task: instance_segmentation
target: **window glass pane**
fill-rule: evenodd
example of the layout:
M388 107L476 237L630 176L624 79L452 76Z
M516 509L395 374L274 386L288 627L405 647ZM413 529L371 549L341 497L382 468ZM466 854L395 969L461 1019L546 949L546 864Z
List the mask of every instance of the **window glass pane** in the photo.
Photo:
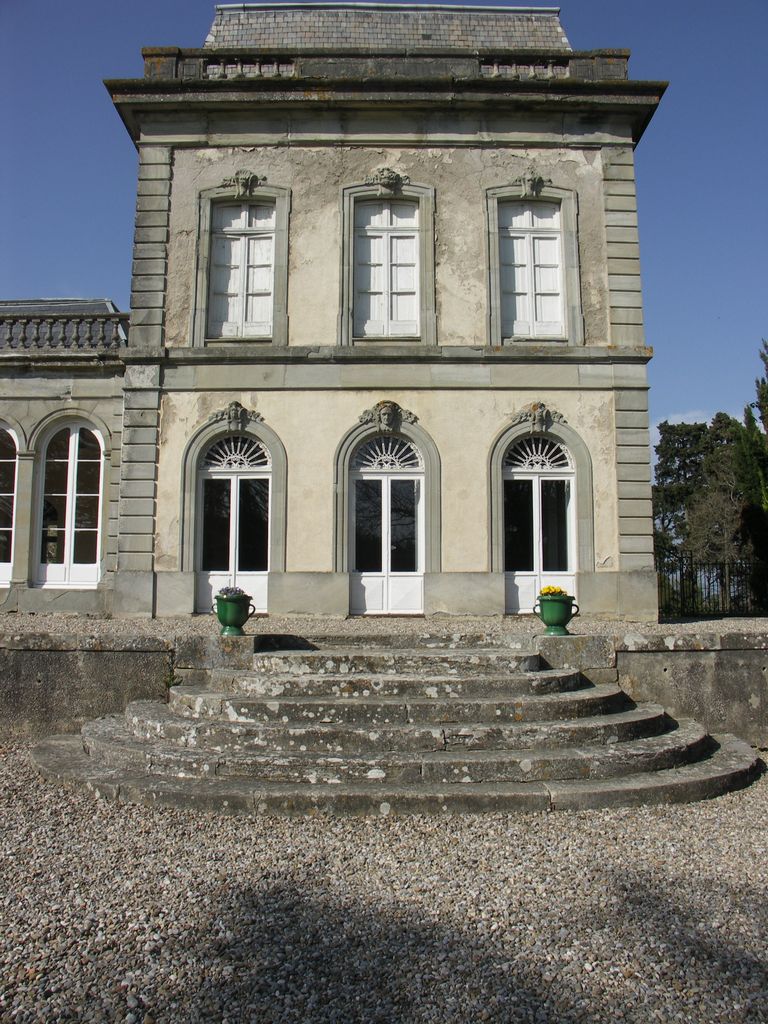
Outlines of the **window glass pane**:
M418 204L414 202L394 201L390 204L391 212L391 223L393 227L409 227L416 226L418 222Z
M45 564L64 564L64 552L66 517L66 497L54 497L46 496L43 506L43 517L41 547L41 562Z
M100 485L101 466L100 462L91 462L79 461L77 465L76 489L79 494L84 494L99 495Z
M526 205L521 202L507 202L498 204L498 219L500 228L518 228L530 226L530 213Z
M504 480L504 525L505 571L531 572L534 568L533 519L533 482L529 480Z
M203 527L201 569L205 571L230 571L230 517L231 483L229 479L212 479L203 481Z
M268 205L253 205L249 207L249 226L255 229L268 230L274 228L275 222L275 207Z
M242 209L240 205L216 204L213 208L213 226L214 230L238 229L242 226Z
M539 202L531 204L533 226L540 228L545 227L555 229L559 228L559 203Z
M46 460L67 460L69 456L69 444L70 432L69 428L65 428L54 435L48 445L46 455Z
M57 527L63 530L66 525L66 496L58 496L46 495L43 506L43 527Z
M94 564L97 559L97 539L98 535L96 531L86 530L76 530L74 537L73 564Z
M538 295L536 298L536 321L540 324L552 324L559 325L560 321L560 300L558 295Z
M536 267L536 288L538 292L553 293L559 293L559 269L556 267Z
M98 495L77 497L75 504L75 529L96 529L98 525L99 502Z
M382 568L382 482L378 480L371 481L363 480L355 480L355 565L352 571L363 572L380 572Z
M560 571L564 572L569 570L567 523L567 514L570 497L570 485L568 481L543 479L541 483L541 514L543 571L548 572Z
M15 472L16 467L14 462L0 462L0 494L11 494L14 492Z
M379 227L386 226L387 219L386 216L385 204L378 202L359 202L355 204L355 225L358 227L367 227L372 226Z
M11 541L12 535L10 530L0 530L0 562L5 563L10 563L11 559Z
M390 481L390 571L395 572L415 572L417 568L417 505L418 483L412 480L394 480Z
M0 460L15 460L16 454L16 449L13 439L8 431L0 428Z
M69 466L67 462L51 461L46 461L45 470L45 495L65 495L67 490L68 474Z
M557 267L559 264L559 245L558 238L534 238L533 242L534 246L534 255L537 266L545 265Z
M0 529L10 529L13 524L13 517L14 499L12 495L8 495L0 497Z
M79 432L79 439L77 456L78 460L90 460L101 461L101 448L95 435L89 429L81 428Z
M238 571L243 572L267 571L268 567L269 513L269 481L265 479L240 479L239 484Z

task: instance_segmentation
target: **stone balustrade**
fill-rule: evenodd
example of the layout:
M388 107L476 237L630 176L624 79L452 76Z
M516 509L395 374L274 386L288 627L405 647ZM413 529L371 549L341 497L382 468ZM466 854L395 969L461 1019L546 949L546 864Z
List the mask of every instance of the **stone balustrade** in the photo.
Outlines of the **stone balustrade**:
M106 313L68 314L0 314L0 351L46 351L51 350L74 351L118 351L127 345L129 313L110 312Z

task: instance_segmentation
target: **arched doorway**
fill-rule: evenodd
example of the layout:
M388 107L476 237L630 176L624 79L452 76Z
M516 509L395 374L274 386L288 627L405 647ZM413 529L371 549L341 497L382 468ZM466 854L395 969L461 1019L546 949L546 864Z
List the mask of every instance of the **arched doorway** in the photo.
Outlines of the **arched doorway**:
M506 449L502 465L503 505L503 551L507 613L531 612L540 589L545 586L559 586L574 595L576 579L576 480L573 457L564 444L550 437L531 435L517 440Z
M105 449L102 437L88 422L74 422L49 434L42 448L42 502L40 510L38 560L36 578L41 586L94 588L100 580L103 524L102 512L105 460Z
M359 445L350 462L349 495L349 524L350 610L352 614L420 614L424 608L425 522L424 498L425 484L424 458L416 445L404 436L388 433L375 435Z
M238 586L251 594L257 611L266 611L269 563L271 486L272 464L269 451L259 439L245 434L232 434L219 438L205 450L198 465L197 480L198 533L196 567L196 606L199 611L209 611L215 594L224 586Z

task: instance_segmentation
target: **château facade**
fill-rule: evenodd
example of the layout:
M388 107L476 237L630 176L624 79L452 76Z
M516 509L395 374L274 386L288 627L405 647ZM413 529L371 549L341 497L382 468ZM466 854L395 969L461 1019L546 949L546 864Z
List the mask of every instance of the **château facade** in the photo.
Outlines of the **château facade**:
M646 366L651 355L643 332L633 151L663 93L663 83L631 81L626 50L574 52L553 9L443 6L425 4L263 3L219 6L203 48L145 49L143 79L106 82L139 157L130 320L98 302L83 309L0 303L0 604L7 610L64 610L144 616L207 612L220 585L241 585L261 611L273 614L498 614L530 611L542 585L560 585L575 594L584 614L655 619Z

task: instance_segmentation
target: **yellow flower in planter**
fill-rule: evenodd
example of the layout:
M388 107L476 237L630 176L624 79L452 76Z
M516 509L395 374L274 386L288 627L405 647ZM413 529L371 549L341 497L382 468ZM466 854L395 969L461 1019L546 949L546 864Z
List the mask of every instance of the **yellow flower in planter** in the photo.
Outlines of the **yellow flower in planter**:
M566 597L570 596L565 590L557 586L545 586L540 591L540 596L559 596Z

